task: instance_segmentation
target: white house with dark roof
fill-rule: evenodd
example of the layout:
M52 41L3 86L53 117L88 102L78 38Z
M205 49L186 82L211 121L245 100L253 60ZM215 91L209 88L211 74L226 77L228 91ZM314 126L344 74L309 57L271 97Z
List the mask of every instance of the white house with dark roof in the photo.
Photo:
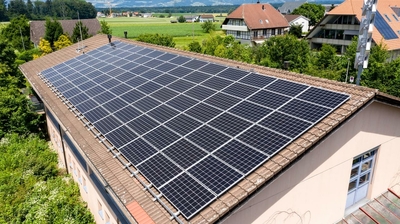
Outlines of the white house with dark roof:
M214 15L210 14L203 14L198 16L199 22L204 22L209 21L214 22Z
M228 15L222 24L222 30L226 30L226 34L234 36L236 40L240 41L241 43L252 44L260 44L270 37L277 35L282 35L289 27L289 23L274 7L269 4L261 3L257 3L255 4L244 4L235 9L232 13Z
M338 53L344 53L346 49L350 44L353 37L358 36L361 17L361 9L363 4L363 0L346 0L325 15L323 19L310 31L306 38L309 40L311 48L313 49L321 47L323 43L330 44L336 47ZM385 45L391 56L390 60L397 58L400 54L400 19L397 5L399 1L393 0L380 0L377 4L377 11L375 19L373 34L372 33L373 44L382 43Z
M372 89L239 62L151 45L121 38L113 37L110 44L106 35L97 35L86 40L84 54L75 50L76 44L19 66L21 70L45 105L49 135L67 172L71 174L80 187L82 197L98 223L300 223L330 223L339 222L364 204L390 190L390 199L399 201L400 165L398 160L400 153L400 99ZM389 211L382 213L384 219L395 218Z
M309 30L309 19L301 15L284 15L284 16L287 20L291 26L294 25L301 25L302 27L302 33L307 33Z

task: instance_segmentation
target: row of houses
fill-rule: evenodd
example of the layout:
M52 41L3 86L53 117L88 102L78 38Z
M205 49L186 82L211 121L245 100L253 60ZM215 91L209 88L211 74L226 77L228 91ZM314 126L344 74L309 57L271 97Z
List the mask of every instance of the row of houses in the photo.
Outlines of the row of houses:
M319 49L324 43L332 45L336 47L339 54L343 54L351 42L354 36L358 36L361 18L362 0L345 0L344 2L325 14L319 23L309 31L308 19L303 16L297 15L283 14L268 4L243 4L230 14L226 18L222 25L222 29L226 31L227 34L232 35L240 42L250 44L257 44L261 43L272 36L279 35L286 33L291 25L303 25L303 32L308 32L305 38L308 40L312 49ZM375 44L383 43L391 53L391 59L397 58L400 53L400 15L396 0L381 0L378 4L377 15L375 19L375 28L372 39ZM301 5L299 2L296 6ZM289 9L284 9L288 12Z

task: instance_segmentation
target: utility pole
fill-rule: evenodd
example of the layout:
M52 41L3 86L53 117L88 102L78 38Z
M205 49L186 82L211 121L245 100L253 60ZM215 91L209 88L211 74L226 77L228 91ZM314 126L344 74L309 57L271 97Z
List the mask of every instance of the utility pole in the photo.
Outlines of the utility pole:
M364 0L362 11L362 17L360 25L357 50L355 60L354 68L358 69L356 84L360 85L361 74L362 74L364 68L367 68L370 51L371 47L372 37L372 33L374 26L375 16L377 8L377 4L378 0Z

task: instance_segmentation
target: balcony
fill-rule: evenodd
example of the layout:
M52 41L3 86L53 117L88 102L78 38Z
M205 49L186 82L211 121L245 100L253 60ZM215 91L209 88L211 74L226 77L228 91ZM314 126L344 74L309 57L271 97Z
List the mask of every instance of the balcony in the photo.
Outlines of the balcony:
M228 25L222 25L222 30L226 30L241 31L245 31L245 32L249 31L247 27L248 26L244 26Z

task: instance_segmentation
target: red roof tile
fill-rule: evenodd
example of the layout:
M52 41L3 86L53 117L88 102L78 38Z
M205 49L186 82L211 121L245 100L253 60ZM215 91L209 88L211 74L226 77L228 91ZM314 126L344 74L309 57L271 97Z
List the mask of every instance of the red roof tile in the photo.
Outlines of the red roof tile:
M230 19L243 19L247 25L249 29L261 29L272 28L289 27L288 21L284 18L282 14L269 4L265 3L261 3L257 4L244 4L240 6L225 18Z

